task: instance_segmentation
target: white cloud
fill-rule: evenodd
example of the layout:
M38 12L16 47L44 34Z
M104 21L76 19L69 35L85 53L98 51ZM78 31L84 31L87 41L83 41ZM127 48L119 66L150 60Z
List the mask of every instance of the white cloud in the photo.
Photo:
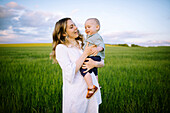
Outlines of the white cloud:
M16 9L21 10L19 9L24 9L24 7L20 5L19 5L15 2L10 2L6 4L6 7L9 8Z
M148 40L146 41L134 41L136 42L134 43L139 45L148 47L149 46L170 46L170 40Z
M33 35L38 34L38 29L37 28L29 27L21 27L17 29L22 31L20 33L28 35L26 34L35 34Z
M38 41L49 41L49 39L47 38L36 38L33 40Z
M13 30L14 29L10 29L10 28L6 30L0 30L0 44L11 42L14 42L18 37L19 36L15 34Z
M43 41L47 42L49 39L49 42L51 42L50 37L51 39L52 31L56 21L61 18L64 14L60 12L58 13L52 13L41 11L33 11L26 8L20 5L19 5L15 2L10 2L5 5L0 5L0 43L14 43L19 42L23 43L39 42Z
M10 36L9 35L15 34L14 33L12 26L11 25L8 29L4 30L0 30L0 36L8 36L7 38L13 38Z
M157 39L151 40L150 36L151 37L157 37L161 34L155 33L141 33L130 31L126 31L128 32L117 32L105 33L101 34L103 38L105 43L110 44L136 44L143 46L158 46L163 45L170 46L170 40L163 40L159 39L159 40Z
M131 31L127 31L125 32L116 32L106 33L102 33L102 36L106 44L107 43L111 43L115 44L122 43L132 43L129 41L134 40L140 40L145 37L151 35L151 34L133 32Z

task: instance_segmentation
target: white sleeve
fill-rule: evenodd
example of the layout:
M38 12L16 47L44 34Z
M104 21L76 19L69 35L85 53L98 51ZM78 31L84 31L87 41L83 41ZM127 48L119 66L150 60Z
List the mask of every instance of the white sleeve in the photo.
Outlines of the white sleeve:
M57 44L56 51L56 58L59 64L62 69L63 79L65 79L72 83L73 80L75 76L75 72L76 66L75 62L71 62L70 58L68 54L67 47L65 45L59 44L58 46Z

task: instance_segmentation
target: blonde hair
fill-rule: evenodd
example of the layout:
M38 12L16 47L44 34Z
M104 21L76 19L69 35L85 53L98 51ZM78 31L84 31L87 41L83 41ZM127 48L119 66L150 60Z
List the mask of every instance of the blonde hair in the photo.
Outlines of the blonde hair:
M53 33L53 40L52 45L53 49L52 47L52 52L50 54L50 60L51 58L53 59L53 63L57 63L55 52L56 47L58 44L62 44L67 45L69 44L69 42L67 38L68 38L67 36L63 36L63 34L68 34L66 33L67 21L72 19L70 18L63 18L56 22L55 27ZM79 32L78 30L79 35L76 39L76 41L79 45L79 41L81 41L81 48L82 48L84 44L83 41L84 40L83 35L79 33Z
M98 32L100 29L100 21L96 18L89 18L85 21L92 20L94 20L95 21L98 26L99 24L99 28Z

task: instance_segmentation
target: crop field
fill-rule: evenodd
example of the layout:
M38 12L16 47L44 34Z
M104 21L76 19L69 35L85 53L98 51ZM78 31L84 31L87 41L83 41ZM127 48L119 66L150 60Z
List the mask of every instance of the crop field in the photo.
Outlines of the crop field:
M102 99L102 103L100 106L100 113L165 113L169 113L170 101L169 94L170 96L170 47L111 47L107 46L106 51L105 66L99 69L99 82L102 87L101 89ZM52 64L52 62L49 58L49 54L52 48L49 46L32 46L22 47L17 45L12 47L0 47L0 112L5 113L62 113L62 72L60 66L56 64Z

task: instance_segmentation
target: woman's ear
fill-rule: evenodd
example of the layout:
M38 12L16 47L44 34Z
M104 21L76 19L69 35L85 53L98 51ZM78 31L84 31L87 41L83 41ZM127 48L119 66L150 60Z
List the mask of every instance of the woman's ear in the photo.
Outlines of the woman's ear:
M65 37L66 35L67 37L66 33L61 34Z

